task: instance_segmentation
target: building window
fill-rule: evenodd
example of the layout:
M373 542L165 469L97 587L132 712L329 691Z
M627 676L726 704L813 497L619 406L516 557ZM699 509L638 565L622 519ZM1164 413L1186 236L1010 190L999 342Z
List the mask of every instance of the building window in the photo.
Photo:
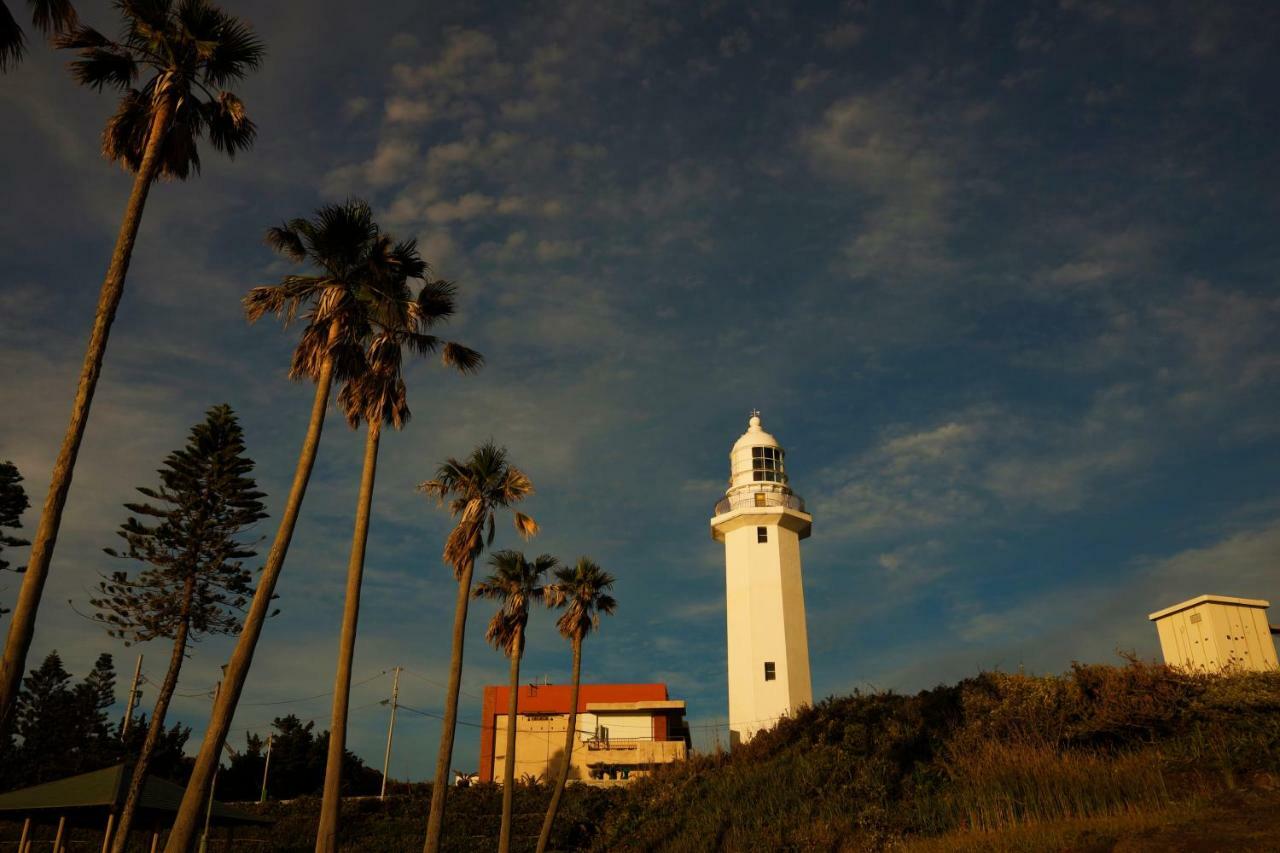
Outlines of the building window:
M775 662L767 661L764 664L764 679L767 681L771 681L776 680L776 673Z
M761 526L757 526L757 543L768 543L768 532L767 527Z
M762 492L757 492L754 496L754 505L757 507L762 507L766 506L766 494Z

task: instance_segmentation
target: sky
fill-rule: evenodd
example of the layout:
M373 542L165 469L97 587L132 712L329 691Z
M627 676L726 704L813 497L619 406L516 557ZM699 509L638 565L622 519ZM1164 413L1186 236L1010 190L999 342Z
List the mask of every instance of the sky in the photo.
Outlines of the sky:
M138 650L155 682L169 653L160 642L128 649L82 615L128 502L209 406L226 402L238 412L272 516L253 532L269 542L305 430L312 390L285 377L298 329L244 322L239 297L296 270L263 245L265 228L348 197L368 198L385 230L417 242L437 273L459 285L459 313L445 335L482 351L488 365L472 378L424 361L409 369L411 423L382 440L355 669L349 746L380 767L392 667L405 666L391 775L422 780L434 767L455 586L440 557L449 516L413 490L441 462L493 437L538 488L526 507L544 532L523 544L505 521L495 546L597 561L617 577L618 609L585 644L585 681L662 682L687 703L697 748L726 742L724 561L707 523L728 479L728 453L754 407L786 450L791 483L815 517L802 554L814 696L925 688L992 668L1060 673L1074 661L1119 662L1118 651L1160 655L1149 612L1202 593L1280 599L1280 339L1277 51L1280 17L1269 4L1067 0L1025 3L437 2L227 2L267 43L265 66L236 89L260 129L256 146L233 161L207 150L201 176L152 190L70 496L28 666L56 648L77 676L105 649L126 681ZM97 153L112 97L74 86L53 51L37 43L19 69L0 78L0 458L16 462L38 507L64 430L92 313L131 179ZM286 712L326 727L363 440L331 415L296 535L233 729L232 746ZM482 641L489 604L475 604L469 626L455 767L475 768L481 689L506 679L505 661ZM210 637L192 650L171 714L203 734L211 690L233 641ZM567 682L570 655L549 614L534 614L524 677ZM82 2L84 19L113 31L108 3ZM18 583L7 575L0 600L11 605Z

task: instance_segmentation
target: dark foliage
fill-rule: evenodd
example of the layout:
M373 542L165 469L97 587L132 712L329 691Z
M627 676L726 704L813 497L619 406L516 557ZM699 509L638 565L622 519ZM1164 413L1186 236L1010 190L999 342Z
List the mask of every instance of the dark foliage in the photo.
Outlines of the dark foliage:
M34 26L43 34L63 33L77 23L78 17L72 4L67 0L28 0ZM0 72L7 71L21 60L25 52L26 44L26 35L9 10L6 3L0 0Z
M16 529L21 527L21 516L30 505L22 484L22 477L13 462L0 462L0 572L7 570L22 573L23 567L13 567L3 556L5 548L14 548L26 546L30 542L5 533L4 528ZM0 604L0 617L8 611Z
M289 799L322 793L329 736L328 732L314 733L314 721L302 722L295 714L274 719L267 791L269 799ZM229 766L219 773L217 796L223 800L243 801L260 799L267 738L255 733L247 733L248 748L231 759ZM381 783L381 773L369 767L353 753L346 751L342 774L342 792L344 796L378 794Z
M17 704L15 718L16 738L0 750L0 789L10 789L57 779L110 766L133 754L145 733L146 719L135 719L125 740L120 739L120 725L110 719L108 711L115 701L115 673L111 654L100 654L92 671L79 683L74 683L56 650L25 678ZM182 754L190 730L177 725L163 735L157 749L152 772L182 782L189 762Z

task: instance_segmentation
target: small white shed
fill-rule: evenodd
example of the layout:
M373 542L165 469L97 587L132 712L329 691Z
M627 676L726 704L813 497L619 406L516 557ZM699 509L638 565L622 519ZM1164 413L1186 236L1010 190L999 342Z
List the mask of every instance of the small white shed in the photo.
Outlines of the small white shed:
M1267 618L1268 601L1213 595L1202 595L1150 614L1148 618L1156 624L1165 661L1168 665L1205 672L1217 672L1230 669L1259 671L1280 669L1272 633L1280 633L1280 628L1271 628Z

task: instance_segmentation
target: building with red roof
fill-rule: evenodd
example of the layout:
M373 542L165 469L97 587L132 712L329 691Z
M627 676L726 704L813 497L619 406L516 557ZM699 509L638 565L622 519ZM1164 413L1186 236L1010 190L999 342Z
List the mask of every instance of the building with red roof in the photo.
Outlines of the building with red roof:
M686 759L690 743L684 700L670 700L665 683L644 684L584 684L580 686L576 727L579 735L573 749L569 778L587 782L626 779L651 772L656 766ZM562 760L572 692L571 685L528 685L518 688L516 731L516 777L553 778ZM485 686L483 694L479 779L483 782L501 780L505 761L510 690L508 686Z

